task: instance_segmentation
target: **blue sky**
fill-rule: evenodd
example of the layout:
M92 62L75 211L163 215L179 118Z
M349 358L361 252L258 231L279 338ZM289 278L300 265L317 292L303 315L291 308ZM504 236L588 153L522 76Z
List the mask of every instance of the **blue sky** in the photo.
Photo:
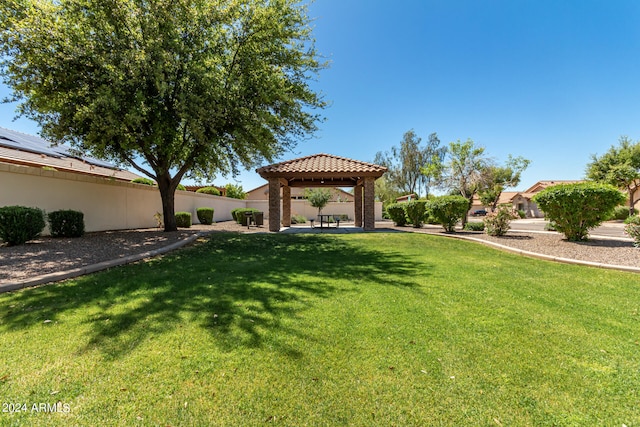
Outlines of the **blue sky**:
M624 134L637 141L640 133L640 1L632 0L467 0L316 0L309 9L314 25L318 51L330 61L330 67L322 72L314 86L331 104L323 113L326 119L313 139L304 141L278 161L322 152L371 162L376 153L398 145L406 131L413 129L425 142L431 132L436 132L443 143L471 138L499 163L510 154L532 160L517 189L524 190L539 180L581 179L592 154L602 154ZM37 126L24 119L12 122L14 105L0 105L0 126L30 133L37 133ZM236 178L246 191L266 182L251 170ZM233 178L217 177L215 184L231 182ZM7 87L0 87L0 97L8 93Z

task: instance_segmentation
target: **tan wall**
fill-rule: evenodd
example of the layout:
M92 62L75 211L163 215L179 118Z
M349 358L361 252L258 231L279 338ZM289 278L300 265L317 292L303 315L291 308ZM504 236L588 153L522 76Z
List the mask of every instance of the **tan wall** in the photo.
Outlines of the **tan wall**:
M346 214L350 221L354 219L354 202L329 202L326 207L322 210L322 214L337 215ZM305 200L291 200L291 211L292 215L301 215L306 217L307 219L316 218L318 212L317 208L313 207ZM247 207L257 209L265 213L265 218L268 218L268 200L247 200ZM375 202L375 221L382 221L382 212L383 210L381 202Z
M155 212L162 212L161 198L157 188L147 186L71 173L45 170L37 168L0 163L0 206L19 205L39 208L49 212L62 209L73 209L84 213L86 232L121 229L148 228L156 227ZM201 207L214 207L214 221L231 220L230 210L246 206L246 201L183 191L176 191L175 210L191 212L193 222L197 224L196 208Z
M155 213L163 211L159 191L154 187L72 173L45 170L38 168L0 163L0 206L17 205L41 208L47 212L64 209L78 210L84 213L85 226L86 232L124 229L147 228L156 227ZM190 212L194 223L198 222L196 211L199 207L214 207L214 221L224 221L231 220L231 209L248 207L262 210L268 217L268 201L242 200L183 191L176 191L175 202L175 210ZM347 202L330 202L322 211L327 214L346 214L352 220L354 216L354 204ZM310 206L306 200L292 200L292 214L304 215L308 218L315 218L318 210ZM376 203L375 214L376 220L382 220L382 203Z
M266 184L247 192L247 200L264 200L268 198L268 184ZM343 202L350 202L354 200L354 195L338 188L325 187L332 191L332 200L337 202L339 198ZM290 187L291 197L301 199L304 197L306 187ZM281 198L283 193L281 188Z

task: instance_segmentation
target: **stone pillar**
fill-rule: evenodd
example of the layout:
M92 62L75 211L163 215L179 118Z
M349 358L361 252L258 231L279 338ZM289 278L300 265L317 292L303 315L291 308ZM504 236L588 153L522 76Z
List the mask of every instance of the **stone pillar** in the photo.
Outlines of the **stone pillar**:
M282 193L282 224L285 227L291 227L291 189L288 185L284 185L282 188L283 195Z
M280 213L280 180L277 178L269 178L269 232L280 232L280 220L281 222Z
M364 208L363 206L364 213L364 230L375 230L375 184L374 186L375 178L373 177L364 177Z
M363 209L362 210L363 200L362 201L363 193L363 186L359 183L354 189L354 210L355 210L354 214L355 226L358 227L362 227Z

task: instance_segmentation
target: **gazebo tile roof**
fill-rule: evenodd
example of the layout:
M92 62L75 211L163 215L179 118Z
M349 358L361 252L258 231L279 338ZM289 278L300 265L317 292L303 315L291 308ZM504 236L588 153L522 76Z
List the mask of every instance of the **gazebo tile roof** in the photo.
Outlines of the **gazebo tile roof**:
M341 174L383 174L388 168L374 164L322 153L295 159L262 167L256 170L261 175L301 173L318 173Z

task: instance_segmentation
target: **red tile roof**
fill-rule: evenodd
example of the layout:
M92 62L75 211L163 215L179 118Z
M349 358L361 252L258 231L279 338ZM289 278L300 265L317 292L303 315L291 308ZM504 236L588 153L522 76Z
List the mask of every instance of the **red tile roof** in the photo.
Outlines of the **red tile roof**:
M314 175L321 174L329 176L335 175L344 176L348 175L353 176L380 176L388 169L383 166L342 157L321 153L270 165L262 167L256 170L262 177L313 174Z

